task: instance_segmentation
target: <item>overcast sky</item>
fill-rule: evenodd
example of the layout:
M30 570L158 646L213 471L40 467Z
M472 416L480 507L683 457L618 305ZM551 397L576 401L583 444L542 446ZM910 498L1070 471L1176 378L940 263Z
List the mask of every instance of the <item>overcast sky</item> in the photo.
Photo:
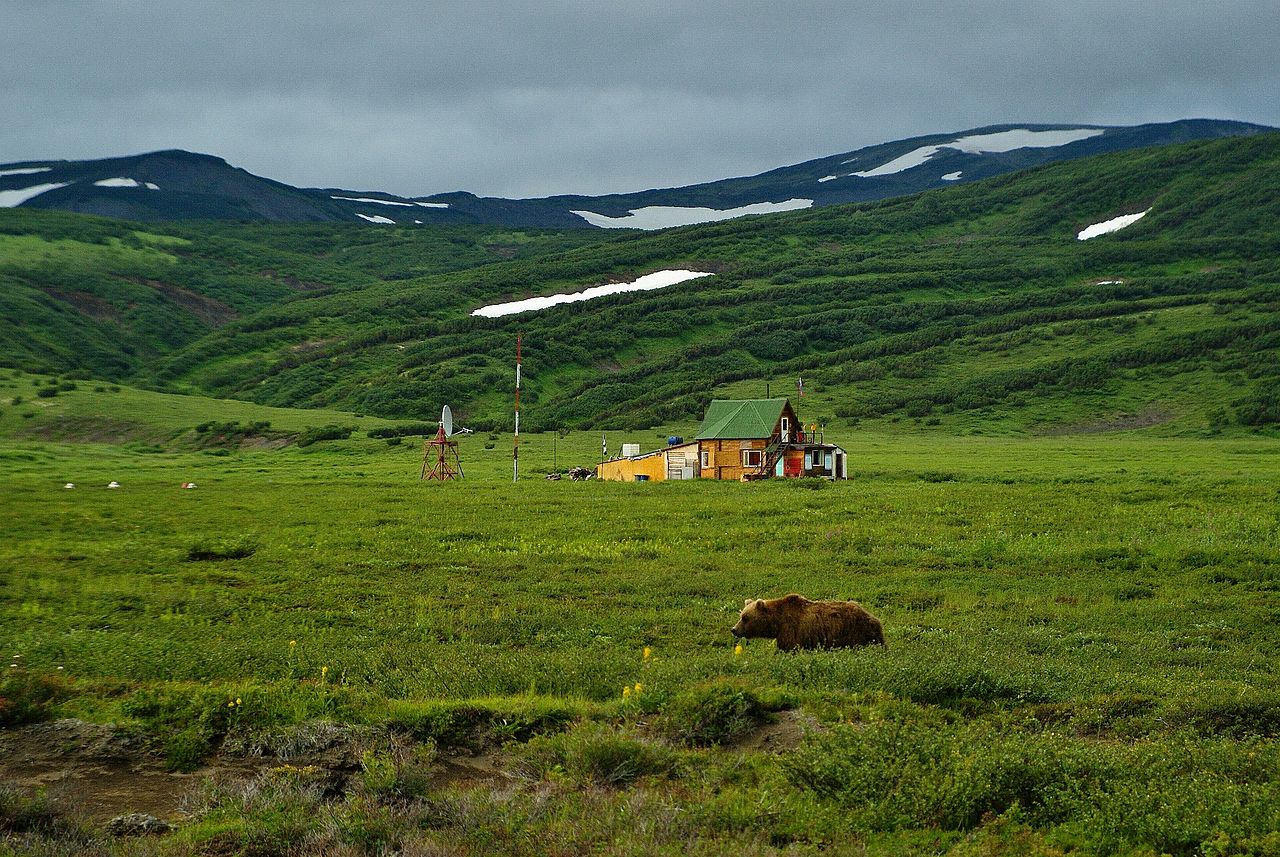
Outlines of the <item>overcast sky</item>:
M1280 125L1280 3L1275 0L1110 0L762 2L715 0L565 0L459 0L0 0L0 162L47 158L98 158L176 147L215 154L252 172L293 184L418 195L459 189L504 196L623 192L744 175L893 139L1008 122L1134 124L1200 116Z

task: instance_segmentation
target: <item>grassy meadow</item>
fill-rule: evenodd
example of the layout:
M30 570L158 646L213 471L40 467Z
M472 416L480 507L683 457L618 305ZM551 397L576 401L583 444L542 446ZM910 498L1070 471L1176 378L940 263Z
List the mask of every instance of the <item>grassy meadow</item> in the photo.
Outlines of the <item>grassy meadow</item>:
M619 484L544 480L545 472L599 460L599 432L522 436L520 482L511 484L511 434L462 436L463 482L420 483L421 438L381 439L366 434L393 421L158 394L86 380L42 398L48 379L6 371L0 379L0 647L0 725L13 729L58 717L112 724L143 737L172 770L189 770L252 747L277 747L328 721L364 730L362 764L337 796L288 766L264 772L249 789L208 781L173 834L117 841L78 824L50 799L0 787L0 854L661 854L665 853L1280 854L1280 702L1275 657L1280 640L1280 447L1272 437L1160 438L1139 431L1035 437L952 436L914 425L827 433L850 452L850 481ZM860 600L884 621L889 649L782 653L758 639L737 650L729 630L744 599L791 593ZM431 766L457 753L484 754L504 776L480 783L444 781ZM236 421L288 436L215 443L195 426ZM649 447L695 426L607 434L611 451L627 440ZM788 722L801 728L784 753L753 745L752 737ZM297 434L322 423L359 427L348 437L298 445Z

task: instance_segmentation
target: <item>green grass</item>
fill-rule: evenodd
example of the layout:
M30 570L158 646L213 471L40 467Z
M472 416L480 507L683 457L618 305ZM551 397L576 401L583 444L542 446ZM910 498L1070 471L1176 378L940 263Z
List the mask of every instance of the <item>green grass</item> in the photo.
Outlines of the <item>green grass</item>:
M273 745L323 719L354 724L442 750L505 746L515 785L496 790L434 785L422 758L374 748L361 783L336 800L301 781L265 774L252 793L210 791L193 820L159 846L164 853L216 853L276 840L370 854L389 844L534 853L612 848L617 853L815 852L834 842L890 853L1078 849L1090 853L1272 853L1280 775L1280 698L1275 691L1280 550L1276 441L1260 438L1154 438L1140 432L1013 438L843 429L827 433L851 453L849 482L548 483L554 442L561 467L599 457L598 432L521 437L522 480L511 484L509 434L488 451L484 433L461 438L466 480L446 485L417 482L421 446L364 437L214 455L168 440L156 451L107 444L25 439L6 406L0 448L5 513L0 551L0 645L12 660L0 690L12 723L64 715L131 725L154 737L171 767L190 768L221 747ZM758 640L736 656L728 630L744 598L789 593L860 600L884 621L889 649L782 654ZM260 418L257 408L141 392L94 392L92 380L44 402L109 413L127 394L139 420L172 429L204 419ZM779 756L721 748L787 708L817 727L796 751ZM273 425L320 425L310 412L272 412ZM658 443L657 432L617 433L609 441ZM4 379L2 395L32 387L24 376ZM19 801L13 818L44 816Z

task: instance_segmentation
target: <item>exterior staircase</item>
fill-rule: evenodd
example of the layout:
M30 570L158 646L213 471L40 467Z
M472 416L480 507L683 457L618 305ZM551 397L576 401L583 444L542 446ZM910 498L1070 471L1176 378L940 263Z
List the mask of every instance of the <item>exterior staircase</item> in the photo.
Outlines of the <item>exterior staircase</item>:
M787 445L781 441L781 437L774 437L768 444L761 464L758 469L744 473L743 477L744 481L772 478L778 460L782 457Z

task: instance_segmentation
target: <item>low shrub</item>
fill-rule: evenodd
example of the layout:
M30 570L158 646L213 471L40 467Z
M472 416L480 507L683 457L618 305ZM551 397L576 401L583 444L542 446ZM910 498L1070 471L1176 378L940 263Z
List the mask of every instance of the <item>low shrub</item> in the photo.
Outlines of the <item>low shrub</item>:
M80 847L88 844L91 839L89 832L70 821L50 800L43 790L30 797L15 786L0 782L0 853L7 854L31 853L17 850L7 851L6 843L12 843L14 847L22 847L18 837L27 838L33 835L56 840L65 847L55 851L51 847L49 853L76 854L83 853Z
M680 745L694 747L706 747L730 744L745 736L768 718L768 713L758 698L748 689L727 684L714 684L677 695L665 707L658 721L658 729L669 740Z
M526 705L500 706L471 702L397 702L389 714L387 726L394 731L405 734L420 742L443 748L462 748L476 750L513 741L525 741L543 733L561 731L579 712L557 701L541 701Z
M550 779L563 776L583 785L625 786L644 776L667 776L676 772L679 758L673 751L640 739L618 729L598 723L584 723L564 733L534 737L521 749L517 762L517 771L530 779Z
M1226 736L1236 738L1254 736L1271 738L1280 737L1280 698L1261 698L1211 701L1189 705L1176 712L1171 718L1176 724L1188 726L1201 734Z
M355 431L355 427L333 424L329 424L322 426L305 428L296 441L298 446L305 447L324 440L345 440Z
M1011 813L1037 828L1056 830L1054 838L1093 854L1130 853L1141 847L1172 854L1210 853L1206 843L1257 840L1280 826L1280 750L1268 742L1173 737L1173 749L1166 742L1126 744L1000 729L991 724L970 722L939 728L908 722L882 722L859 726L837 726L824 733L810 733L799 749L780 760L791 783L844 807L852 823L885 832L925 827L970 831L990 817Z
M48 720L51 716L51 709L54 704L70 695L68 688L60 681L21 670L10 669L0 681L0 727L7 727Z
M414 423L396 426L387 426L371 429L366 432L366 436L370 438L388 438L410 436L426 436L436 434L438 426L434 424L422 423Z

